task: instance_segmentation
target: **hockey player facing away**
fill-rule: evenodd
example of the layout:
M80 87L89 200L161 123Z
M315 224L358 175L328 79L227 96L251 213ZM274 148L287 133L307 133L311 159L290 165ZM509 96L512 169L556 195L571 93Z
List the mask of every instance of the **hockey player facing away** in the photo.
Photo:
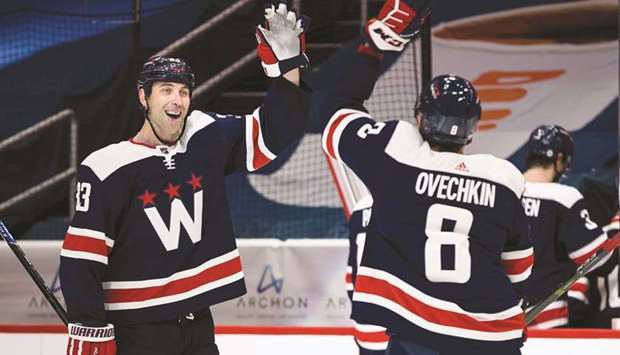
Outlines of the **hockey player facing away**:
M386 328L390 338L386 354L401 354L519 354L523 341L524 317L522 307L522 290L531 268L533 252L529 238L527 222L520 199L524 188L524 178L511 163L490 155L463 155L464 146L471 142L481 111L476 91L469 81L454 75L442 75L434 78L420 93L415 114L417 127L405 121L376 122L362 105L370 95L378 77L381 60L402 50L416 32L428 11L426 1L396 1L388 0L377 17L370 20L358 48L358 54L333 78L330 102L324 105L324 117L328 122L323 133L323 149L333 158L343 161L361 178L373 197L373 207L354 287L352 317L357 323L378 325Z
M347 293L352 301L354 287L358 268L360 263L365 244L367 228L369 224L372 213L372 197L368 195L361 199L354 205L351 216L349 220L349 254L347 262L347 271L345 276ZM359 349L359 355L384 355L388 344L389 337L386 333L386 328L370 324L362 324L355 322L354 331L354 339Z
M571 136L565 129L556 125L543 125L535 129L531 134L526 147L527 151L526 162L527 169L524 174L526 182L526 188L522 201L531 227L530 233L534 249L535 260L528 290L528 299L531 305L536 304L554 291L557 286L574 274L577 268L601 247L607 240L607 236L590 217L581 193L576 188L556 183L569 167L573 156L574 146ZM564 295L541 312L535 320L529 325L533 328L545 329L569 325L569 317L567 295Z
M235 242L225 195L224 176L236 172L253 171L267 164L288 145L301 137L308 120L308 93L300 88L299 67L308 63L304 51L302 23L283 5L264 11L268 28L257 28L258 51L268 76L275 77L260 108L245 117L194 111L188 114L195 81L190 67L180 58L154 57L144 64L138 84L138 93L145 117L143 128L132 139L105 147L89 155L81 164L78 175L76 214L67 232L61 253L60 275L70 321L67 354L114 355L118 349L118 355L206 355L219 354L214 339L214 326L209 306L240 296L246 292L239 254Z
M569 312L571 326L576 326L596 328L604 328L620 330L620 249L615 249L611 257L602 265L597 269L590 273L573 284L568 292ZM620 230L620 213L617 213L608 225L602 228L610 238Z

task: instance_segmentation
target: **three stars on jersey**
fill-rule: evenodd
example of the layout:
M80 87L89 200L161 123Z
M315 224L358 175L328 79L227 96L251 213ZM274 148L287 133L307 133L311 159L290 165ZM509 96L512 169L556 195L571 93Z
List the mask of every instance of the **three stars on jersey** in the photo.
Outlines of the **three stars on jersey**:
M145 208L149 205L155 205L155 198L158 194L147 190L146 189L144 193L138 196L138 199L143 202L143 208ZM173 200L175 197L180 199L180 191L181 185L176 185L168 182L167 188L162 191L169 196L169 200ZM185 182L192 187L192 191L196 192L195 191L203 188L202 176L198 176L193 173L192 172L190 180Z

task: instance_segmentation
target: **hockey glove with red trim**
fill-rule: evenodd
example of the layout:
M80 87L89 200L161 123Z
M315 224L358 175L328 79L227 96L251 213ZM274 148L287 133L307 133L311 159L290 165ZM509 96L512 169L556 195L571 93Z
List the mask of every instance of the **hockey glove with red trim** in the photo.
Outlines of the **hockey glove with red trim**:
M69 337L66 355L116 355L116 346L114 334L114 326L111 324L105 327L89 327L74 323L69 323L68 328Z
M423 24L430 13L430 0L387 0L384 4L377 17L369 20L365 27L365 35L368 41L376 50L383 51L395 51L399 52L403 50L412 38L418 34Z
M277 77L299 67L305 67L309 64L309 60L305 53L305 31L310 18L303 16L298 20L296 14L292 11L288 11L286 4L280 3L276 9L273 5L265 10L265 27L259 25L256 30L257 48L257 52L266 75L273 78Z

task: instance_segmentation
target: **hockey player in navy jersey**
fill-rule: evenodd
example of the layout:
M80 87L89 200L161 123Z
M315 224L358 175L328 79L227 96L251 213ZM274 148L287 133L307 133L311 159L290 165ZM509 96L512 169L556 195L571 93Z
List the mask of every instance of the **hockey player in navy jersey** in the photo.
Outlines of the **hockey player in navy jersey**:
M607 240L606 234L591 220L582 195L577 189L557 182L570 165L572 159L574 147L570 134L558 125L543 125L535 129L531 134L527 144L526 169L524 175L526 182L526 189L522 200L530 225L530 233L534 247L534 263L528 291L528 299L531 305L536 304L554 291L557 286L574 274L577 267L598 250ZM529 325L533 328L544 329L565 326L569 324L567 296L564 295L541 312L535 320Z
M299 67L309 63L304 53L304 26L284 4L265 10L267 27L257 27L258 52L267 75L275 78L261 106L251 114L239 116L189 110L195 79L190 67L180 58L154 57L143 65L138 84L138 93L145 120L141 130L130 140L110 145L92 153L82 162L78 173L76 213L67 231L61 253L60 279L70 321L67 354L74 355L128 355L206 355L219 354L214 339L214 326L209 306L245 294L244 275L234 237L225 194L224 177L230 173L255 171L274 159L278 153L302 136L308 119L308 92L300 88Z
M331 82L333 86L323 107L323 116L328 122L323 133L323 150L332 157L347 164L365 184L373 198L372 217L366 233L364 252L355 279L352 318L362 324L373 324L385 327L390 337L386 354L519 354L523 341L524 318L522 307L523 288L531 269L533 253L528 235L527 221L520 200L524 187L523 175L510 163L490 155L464 155L463 149L472 140L481 112L476 89L466 79L453 75L442 75L434 78L421 92L415 110L416 126L404 121L376 122L363 106L378 78L381 61L403 50L428 13L428 1L398 1L388 0L376 18L369 20L356 54Z
M604 328L620 330L620 253L619 249L615 249L613 253L606 263L573 284L568 292L569 314L571 321L571 325L577 325L582 327L597 328ZM609 224L602 228L610 237L616 234L620 229L620 212L614 216Z
M349 221L349 253L347 263L347 271L345 276L347 293L350 299L353 300L353 290L358 269L364 249L366 237L366 233L372 213L372 197L367 195L356 203L352 211ZM354 329L354 339L359 349L359 355L381 355L385 354L389 338L384 327L368 324L362 324L355 322Z

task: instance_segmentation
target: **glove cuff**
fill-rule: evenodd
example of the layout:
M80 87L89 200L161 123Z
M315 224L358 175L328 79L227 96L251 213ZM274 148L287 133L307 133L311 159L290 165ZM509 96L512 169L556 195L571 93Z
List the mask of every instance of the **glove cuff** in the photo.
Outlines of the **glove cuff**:
M375 19L371 19L366 26L365 31L365 35L368 40L377 50L384 51L394 51L399 52L404 50L411 39L403 37L394 31L387 25L379 20Z
M308 66L309 60L305 53L300 54L291 58L279 61L273 64L267 64L261 61L264 71L267 76L272 78L276 78L296 68L304 68Z
M68 323L68 333L70 338L82 341L93 342L104 342L114 340L114 327L111 323L104 327L90 327L75 323Z

